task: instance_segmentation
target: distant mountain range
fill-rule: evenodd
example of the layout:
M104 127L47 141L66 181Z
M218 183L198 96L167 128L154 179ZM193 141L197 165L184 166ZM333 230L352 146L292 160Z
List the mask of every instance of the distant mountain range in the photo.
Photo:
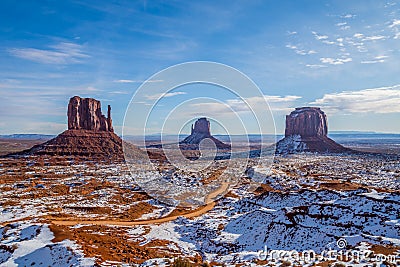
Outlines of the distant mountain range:
M56 135L42 134L10 134L8 135L0 135L0 138L7 139L24 139L37 140L41 139L46 140L56 137ZM382 133L370 131L329 131L328 135L399 135L395 133ZM158 134L151 134L146 136L148 141L154 139L156 140L160 138L162 134L156 133ZM132 139L140 138L140 136L132 135L125 135L123 138ZM260 136L260 134L248 134L249 137L255 138ZM215 134L214 136L221 138L227 137L227 135L219 134ZM164 137L175 137L176 135L169 134L165 134ZM184 138L189 135L184 134L180 134L179 137ZM264 137L273 137L273 134L265 134ZM280 138L284 136L281 134L277 134L275 137ZM237 137L243 137L246 135L231 135Z
M7 139L23 139L38 140L42 139L47 140L55 137L56 135L38 134L11 134L9 135L0 135L0 138Z
M370 131L329 131L328 134L339 135L347 135L354 134L358 135L375 134L383 134L381 135L390 134L400 134L400 133L386 133ZM152 138L157 138L161 137L161 133L155 133L153 134L149 134L145 137ZM141 137L138 135L126 135L124 137L130 138L134 138ZM218 137L228 136L225 134L213 134L213 136ZM261 134L255 134L249 133L248 136L254 136L252 137L261 136ZM179 134L179 137L185 137L189 135L190 134ZM231 136L247 136L244 134L234 134ZM176 135L168 133L163 135L165 136L176 136ZM274 134L263 134L263 136L275 136ZM276 136L283 136L285 134L281 133L277 133Z
M386 134L384 133L377 132L371 131L329 131L329 134Z

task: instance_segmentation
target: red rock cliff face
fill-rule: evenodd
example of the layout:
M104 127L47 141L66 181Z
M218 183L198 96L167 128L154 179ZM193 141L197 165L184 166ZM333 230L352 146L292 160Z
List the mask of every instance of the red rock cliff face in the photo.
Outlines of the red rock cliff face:
M327 136L327 118L324 112L319 109L321 108L311 107L302 107L297 109L286 116L286 120L285 137L295 135L299 135L302 137L320 137Z
M285 137L276 144L276 154L282 154L308 152L333 153L342 153L352 151L349 149L344 147L328 137L327 135L328 131L327 124L327 117L323 111L316 107L301 107L296 109L288 115L286 117L286 122Z
M102 114L100 101L96 100L92 98L80 98L79 96L75 96L70 99L68 106L68 110L67 114L68 118L68 130L83 130L104 131L108 131L113 132L112 122L111 117L111 109L108 105L108 116L107 118Z

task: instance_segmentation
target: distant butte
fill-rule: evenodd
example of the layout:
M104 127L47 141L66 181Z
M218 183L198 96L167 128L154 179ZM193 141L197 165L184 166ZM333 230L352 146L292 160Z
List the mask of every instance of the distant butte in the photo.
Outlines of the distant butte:
M74 96L69 101L67 114L68 120L68 129L54 138L42 144L37 145L28 150L20 152L16 155L27 155L76 156L93 159L120 161L124 160L124 155L122 145L122 139L114 133L111 116L111 107L108 106L107 118L102 114L100 101L92 98L82 98L78 96ZM143 153L140 149L132 145L128 144L130 153Z
M206 119L208 118L199 118L192 126L191 130L191 134L184 139L184 140L180 142L181 145L185 145L192 146L197 149L201 141L207 138L213 141L218 149L230 149L231 146L228 144L226 144L212 136L210 130L210 122Z
M296 109L286 116L286 120L285 137L277 143L276 150L277 154L296 153L303 152L338 153L347 152L351 149L346 148L327 137L328 130L326 114L318 107L301 107Z

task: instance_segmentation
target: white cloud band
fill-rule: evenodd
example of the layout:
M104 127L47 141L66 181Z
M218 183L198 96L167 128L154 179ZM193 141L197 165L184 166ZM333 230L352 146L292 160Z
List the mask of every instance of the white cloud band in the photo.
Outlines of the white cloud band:
M310 104L319 106L332 113L340 112L353 113L365 113L369 112L374 113L396 113L400 112L400 85L394 85L394 86L375 88L359 90L360 91L345 91L338 93L325 94L322 98L316 100Z

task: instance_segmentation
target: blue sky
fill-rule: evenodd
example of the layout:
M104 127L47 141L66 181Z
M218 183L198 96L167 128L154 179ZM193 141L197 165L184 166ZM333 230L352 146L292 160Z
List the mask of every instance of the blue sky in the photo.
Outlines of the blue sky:
M58 133L66 129L66 109L69 98L76 95L101 99L104 111L107 104L112 106L115 128L120 134L125 112L134 91L147 79L164 68L188 61L215 61L234 67L249 76L259 87L272 108L278 134L284 131L284 115L297 106L320 106L328 115L330 130L356 130L400 133L400 3L391 1L326 1L322 0L292 1L34 1L14 1L2 0L0 4L0 90L2 98L0 126L0 134L19 133ZM161 102L158 108L161 114L171 111L177 104L193 96L189 88L179 88ZM210 87L206 89L198 87L202 93L229 104L236 103L234 98ZM218 112L219 104L205 103L206 108ZM155 117L154 124L162 125L161 115L158 121ZM158 132L157 125L147 130Z

